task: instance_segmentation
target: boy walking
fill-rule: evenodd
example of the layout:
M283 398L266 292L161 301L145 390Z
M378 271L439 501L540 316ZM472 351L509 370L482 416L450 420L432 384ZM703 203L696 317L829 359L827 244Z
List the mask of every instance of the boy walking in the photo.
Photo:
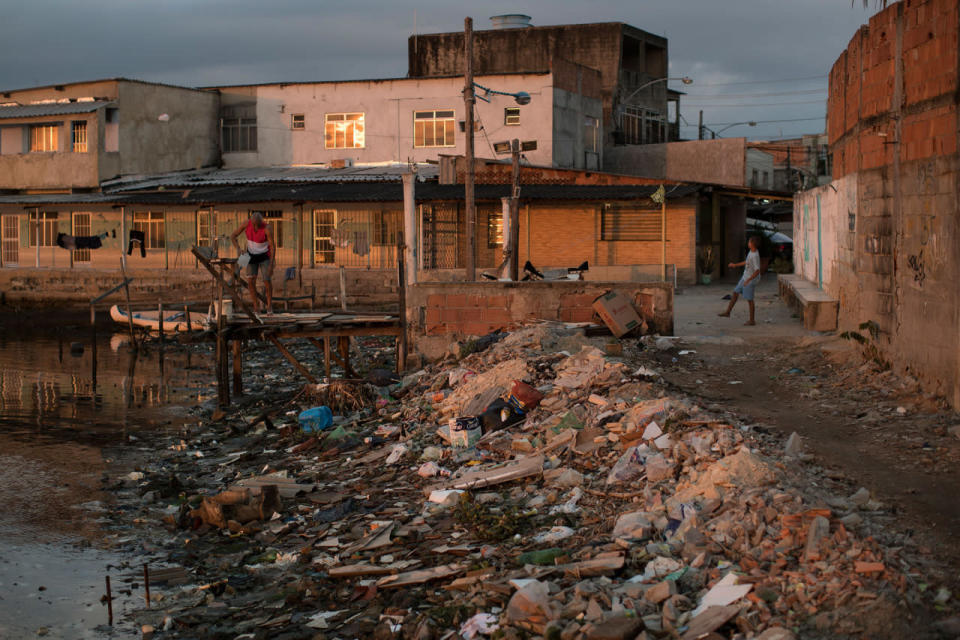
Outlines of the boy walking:
M717 314L722 317L729 317L740 296L749 302L749 319L744 325L749 326L755 326L755 310L754 295L755 287L760 281L760 259L758 251L760 242L758 236L751 236L748 241L749 252L744 262L728 264L730 268L744 267L743 274L733 293L729 304L725 312Z

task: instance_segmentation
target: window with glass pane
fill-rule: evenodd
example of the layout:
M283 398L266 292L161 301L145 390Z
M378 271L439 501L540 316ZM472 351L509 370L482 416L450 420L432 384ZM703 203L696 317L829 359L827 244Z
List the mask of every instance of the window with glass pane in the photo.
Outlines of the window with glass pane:
M231 117L221 119L222 146L223 152L255 152L257 148L257 124L256 117Z
M428 147L451 147L455 145L455 128L456 124L453 110L436 110L432 111L414 111L414 146L419 148Z
M31 144L30 148L31 152L54 152L58 150L58 133L59 127L56 125L38 125L31 127Z
M520 125L520 107L508 107L504 109L504 125Z
M212 242L211 215L210 211L197 211L197 246L204 247L212 246Z
M44 247L52 247L56 245L56 241L58 230L58 212L42 211L40 212L33 212L29 214L29 246L34 247L38 246L38 236L39 238L39 246Z
M87 142L87 121L75 121L71 123L72 141L72 148L73 152L84 153L88 151Z
M586 152L593 152L595 153L599 151L599 123L598 119L590 116L585 116L584 127L584 148Z
M361 148L365 147L365 126L363 113L337 113L325 115L325 145L326 149Z
M396 246L402 238L402 211L396 210L394 211L381 211L378 223L374 228L374 245L383 246Z
M144 233L144 240L147 249L162 249L165 245L164 220L164 212L133 212L133 229Z
M293 114L291 117L291 129L296 130L305 130L305 114Z

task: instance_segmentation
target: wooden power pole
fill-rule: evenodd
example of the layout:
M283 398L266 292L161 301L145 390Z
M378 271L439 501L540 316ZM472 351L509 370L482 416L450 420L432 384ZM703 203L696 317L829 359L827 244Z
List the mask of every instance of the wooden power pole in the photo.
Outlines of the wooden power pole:
M475 102L473 68L473 41L472 18L468 17L465 20L464 38L465 82L464 90L465 122L465 152L466 164L465 185L466 249L465 253L466 271L466 280L471 282L476 280L476 260L475 223L476 219L475 202L474 129L474 108Z

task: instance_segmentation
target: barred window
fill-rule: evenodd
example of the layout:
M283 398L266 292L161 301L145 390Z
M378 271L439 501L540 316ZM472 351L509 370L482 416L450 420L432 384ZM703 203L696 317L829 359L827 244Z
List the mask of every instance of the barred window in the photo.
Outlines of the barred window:
M164 212L133 212L133 229L144 233L144 239L146 248L151 249L162 249L165 245Z
M73 121L71 126L72 138L72 148L73 152L84 153L88 151L87 126L87 121Z
M382 211L374 231L374 245L385 246L395 246L401 241L403 233L402 226L402 211Z
M31 152L56 152L58 149L58 137L59 127L56 125L36 125L31 127L31 144L30 148Z
M435 110L431 111L414 111L414 146L419 148L426 147L451 147L455 145L455 117L454 110Z
M605 205L601 211L601 240L608 241L659 241L661 237L661 210L658 206L614 205Z
M56 242L58 230L58 212L42 211L38 213L34 212L29 214L29 246L34 247L38 246L38 237L40 247L51 247L56 246Z

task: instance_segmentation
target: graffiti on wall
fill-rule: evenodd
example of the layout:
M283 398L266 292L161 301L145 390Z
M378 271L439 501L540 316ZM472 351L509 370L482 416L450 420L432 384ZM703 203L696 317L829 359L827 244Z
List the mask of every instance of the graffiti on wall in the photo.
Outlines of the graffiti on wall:
M909 267L913 273L913 278L917 285L921 287L926 276L926 272L923 249L922 248L918 254L909 255L907 262Z

